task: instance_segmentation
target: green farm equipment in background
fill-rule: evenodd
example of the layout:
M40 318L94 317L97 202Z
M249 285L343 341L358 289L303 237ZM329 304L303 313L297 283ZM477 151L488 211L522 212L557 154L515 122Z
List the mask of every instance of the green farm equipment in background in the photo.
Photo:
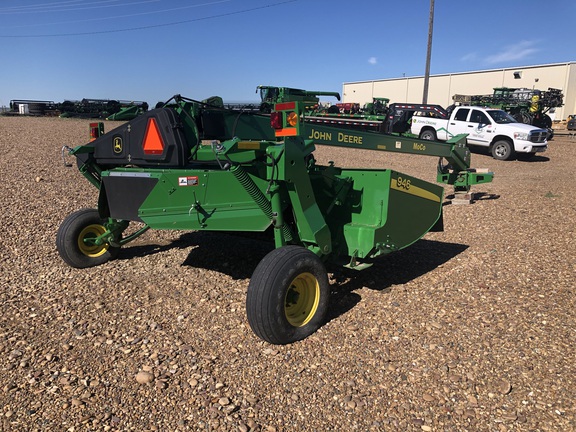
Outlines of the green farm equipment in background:
M111 114L106 117L106 120L110 120L123 121L131 120L142 114L148 110L148 105L145 103L137 103L131 104L118 108L120 109L116 112Z
M112 100L104 99L90 99L86 98L78 101L65 100L65 101L56 105L61 118L87 118L115 120L130 120L147 111L148 107L147 102L137 101Z
M550 88L546 91L534 89L500 87L494 89L493 94L487 95L453 95L454 102L466 105L482 106L500 109L505 111L512 115L518 122L533 125L540 128L547 129L552 135L552 119L548 114L551 110L562 106L564 98L562 91L559 89Z
M439 157L437 182L454 186L455 194L468 194L472 185L493 181L492 172L470 169L470 155L464 134L446 143L439 143L377 133L336 128L307 122L306 114L319 100L319 96L340 96L332 92L312 92L289 88L261 86L262 104L259 109L241 110L224 108L220 98L197 101L177 95L161 107L149 111L105 134L102 123L91 123L91 142L63 150L76 157L79 170L98 190L98 209L82 209L67 217L60 226L55 240L61 258L71 266L81 268L99 265L117 256L120 248L150 229L265 233L276 246L257 266L249 283L246 304L248 322L257 336L273 344L287 344L304 338L316 331L324 321L329 305L330 288L325 264L329 261L360 270L369 267L374 259L408 247L430 231L443 229L444 187L389 169L340 168L333 163L319 165L314 158L315 145L333 146ZM127 229L132 221L140 222L133 231Z
M308 122L333 126L335 127L384 133L389 133L392 129L390 126L389 115L393 115L394 111L388 104L389 98L373 98L373 101L365 104L361 107L359 103L341 103L339 93L329 92L321 92L315 96L333 96L337 98L338 103L321 103L317 98L315 103L307 105L305 115ZM305 90L263 86L259 86L262 103L261 108L268 109L275 104L276 96L287 97L283 95L279 95L279 92L286 92L292 97L296 96L299 92L305 94ZM301 95L297 97L306 97Z
M576 114L571 114L573 115L569 115L567 121L567 129L570 130L576 130Z

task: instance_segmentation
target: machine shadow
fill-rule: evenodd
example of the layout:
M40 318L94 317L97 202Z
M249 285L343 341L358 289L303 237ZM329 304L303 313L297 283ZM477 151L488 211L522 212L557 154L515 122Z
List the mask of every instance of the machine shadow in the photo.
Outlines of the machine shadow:
M226 274L234 279L239 280L250 278L258 264L266 255L274 249L274 243L261 235L257 235L216 232L195 232L183 235L179 238L189 246L195 246L181 265L217 271Z
M493 194L485 192L473 192L472 195L473 196L472 201L475 202L475 201L490 200L500 199L500 195L496 194ZM449 201L454 199L455 198L455 194L448 194L450 195L446 195L445 199L448 200L443 203L443 205L449 205L453 204Z
M198 232L192 231L180 235L177 239L165 244L155 244L135 245L123 248L118 259L125 260L157 253L176 248L184 249L192 247L182 266L186 266L217 271L228 275L234 279L240 280L250 278L257 265L264 257L268 253L274 249L274 242L265 240L263 236L220 232Z
M174 240L167 242L156 243L150 242L144 243L146 244L131 243L127 246L123 246L117 259L122 261L154 254L177 248L183 249L188 247L192 244L189 240L189 237L195 233L187 233Z
M389 293L392 286L407 283L431 271L467 250L468 246L460 244L421 239L413 245L396 253L375 260L371 267L363 271L351 270L335 264L327 264L327 270L331 283L331 296L326 323L348 312L361 300L361 296L356 292L363 288ZM165 245L153 244L126 248L119 259L127 259L156 253L176 247L183 248L193 247L182 265L216 271L227 275L237 280L249 279L258 264L274 247L273 242L257 237L216 232L191 232L181 235L177 240Z
M469 246L460 244L421 239L412 246L375 261L372 267L362 272L341 267L335 268L331 267L327 270L333 274L335 281L332 289L332 293L327 321L334 319L352 309L362 298L356 291L365 288L382 292L387 294L394 285L401 285L409 282L431 271L454 258L466 250Z

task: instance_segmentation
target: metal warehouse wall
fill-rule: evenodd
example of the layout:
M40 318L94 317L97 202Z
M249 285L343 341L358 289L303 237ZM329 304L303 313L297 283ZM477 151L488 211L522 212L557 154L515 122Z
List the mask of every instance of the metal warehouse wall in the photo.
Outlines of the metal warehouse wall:
M496 87L533 88L544 90L551 88L561 89L564 94L564 106L556 111L554 118L561 121L571 114L576 114L576 62L563 63L520 67L449 74L435 75L430 76L428 99L428 103L440 105L446 107L453 103L452 96L456 94L491 94ZM395 102L418 103L422 102L424 76L416 77L399 78L371 81L343 83L343 102L356 102L362 104L371 101L373 97L385 97L390 99L391 103Z

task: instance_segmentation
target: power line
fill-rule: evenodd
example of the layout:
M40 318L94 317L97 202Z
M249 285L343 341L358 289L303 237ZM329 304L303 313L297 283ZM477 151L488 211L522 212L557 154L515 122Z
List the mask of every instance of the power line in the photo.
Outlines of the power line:
M80 36L104 34L109 34L136 31L148 29L172 26L218 18L246 13L254 11L278 6L299 1L297 0L286 0L277 3L260 6L237 11L213 15L205 17L160 24L150 25L137 27L103 31L81 32L71 33L49 34L27 35L0 35L0 37L5 39L10 38L14 39L19 38L34 38L57 37Z
M0 14L6 15L7 14L25 14L43 12L58 12L79 10L86 9L102 8L113 7L130 6L142 3L149 3L158 2L161 0L144 0L133 3L123 4L112 4L102 5L105 3L117 3L123 0L102 0L90 2L85 2L81 0L70 0L66 1L47 3L0 8ZM87 5L101 5L103 6L91 6L87 8L83 6ZM82 6L79 9L78 6Z
M4 29L39 27L40 26L70 24L88 22L112 20L116 19L147 15L155 14L199 7L207 6L234 1L235 0L218 0L204 3L180 7L143 12L121 15L117 15L106 17L84 19L82 20L73 20L56 22L46 23L38 23L26 25L12 26L5 26Z

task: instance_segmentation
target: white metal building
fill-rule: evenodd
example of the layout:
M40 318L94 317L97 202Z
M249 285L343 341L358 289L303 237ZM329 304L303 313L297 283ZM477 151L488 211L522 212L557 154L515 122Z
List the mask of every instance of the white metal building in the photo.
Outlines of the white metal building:
M452 97L456 94L471 95L492 94L495 87L507 87L546 90L553 88L562 90L564 97L564 106L556 109L555 113L550 114L554 120L565 120L568 115L576 114L576 62L571 62L487 70L435 75L431 75L429 81L428 103L440 105L446 107L453 103ZM421 103L423 95L424 76L376 80L372 81L349 82L343 84L343 102L354 102L362 104L372 101L372 97L382 97L389 98L391 103Z

